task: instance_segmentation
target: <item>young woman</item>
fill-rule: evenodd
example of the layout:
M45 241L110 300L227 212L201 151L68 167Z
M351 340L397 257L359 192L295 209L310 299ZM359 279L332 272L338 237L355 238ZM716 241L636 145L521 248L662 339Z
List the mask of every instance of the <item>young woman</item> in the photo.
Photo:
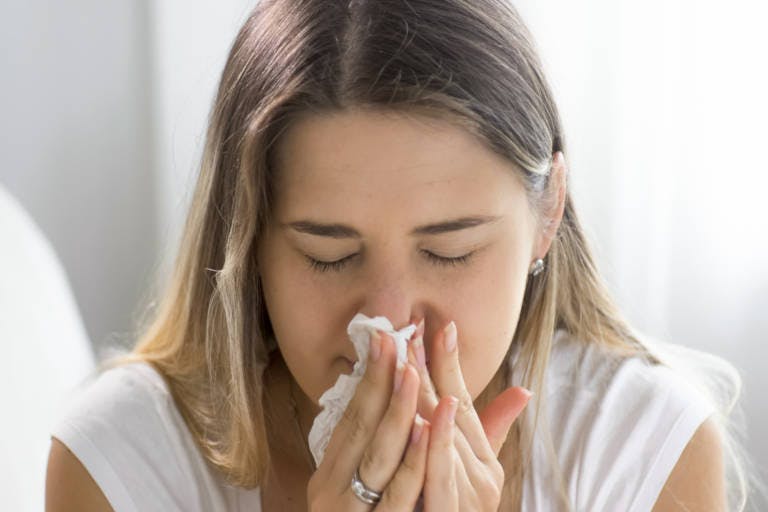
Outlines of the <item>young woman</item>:
M205 151L171 284L131 354L107 367L53 432L47 488L47 510L184 511L239 510L470 510L709 511L726 510L722 416L706 396L654 356L613 305L595 267L569 191L564 133L530 36L516 11L504 0L262 0L242 27L230 51L211 116ZM371 340L369 367L334 432L322 463L316 467L306 442L321 396L356 360L345 330L355 313L388 317L395 329L419 325L409 344L407 365L397 368L391 337L382 332Z

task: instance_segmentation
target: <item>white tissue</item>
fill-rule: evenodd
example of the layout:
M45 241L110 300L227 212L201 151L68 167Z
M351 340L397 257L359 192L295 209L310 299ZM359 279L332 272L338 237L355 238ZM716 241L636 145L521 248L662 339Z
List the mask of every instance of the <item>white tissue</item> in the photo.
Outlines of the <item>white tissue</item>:
M412 324L396 332L390 321L385 317L370 318L359 312L353 318L346 329L356 351L358 359L350 375L341 374L334 385L322 394L319 400L319 404L323 409L315 419L309 434L309 446L316 463L319 467L322 460L331 435L353 395L357 386L363 375L367 366L370 337L376 330L384 331L394 339L397 351L397 360L403 363L407 361L407 342L418 327Z

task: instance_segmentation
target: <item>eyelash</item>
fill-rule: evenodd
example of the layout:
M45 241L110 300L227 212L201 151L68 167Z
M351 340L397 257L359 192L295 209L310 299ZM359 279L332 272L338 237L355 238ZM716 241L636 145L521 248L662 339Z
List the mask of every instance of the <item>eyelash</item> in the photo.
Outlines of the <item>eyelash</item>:
M351 258L355 257L356 253L336 261L330 262L320 261L305 255L311 269L315 270L319 272L339 271L344 268ZM467 264L474 251L462 256L458 257L449 258L438 256L427 251L422 251L430 261L439 266L454 267Z

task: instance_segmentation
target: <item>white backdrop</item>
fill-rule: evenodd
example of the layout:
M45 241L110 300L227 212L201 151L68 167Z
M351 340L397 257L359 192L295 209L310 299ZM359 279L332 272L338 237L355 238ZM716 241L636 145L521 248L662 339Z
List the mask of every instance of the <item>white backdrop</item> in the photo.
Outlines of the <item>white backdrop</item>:
M768 384L768 335L768 216L764 209L768 167L762 152L768 132L765 121L768 117L768 68L766 62L768 6L763 2L736 1L725 4L710 1L652 0L642 2L576 1L516 2L537 38L562 109L569 139L576 201L593 230L602 268L619 302L636 325L651 335L720 355L733 363L742 373L751 452L762 469L768 468L768 448L760 439L768 429L768 400L761 394Z

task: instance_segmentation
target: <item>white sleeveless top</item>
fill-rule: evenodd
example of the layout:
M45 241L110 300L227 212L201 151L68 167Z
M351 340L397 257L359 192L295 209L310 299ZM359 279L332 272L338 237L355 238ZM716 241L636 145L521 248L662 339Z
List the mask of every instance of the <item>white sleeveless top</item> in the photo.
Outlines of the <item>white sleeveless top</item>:
M574 511L621 510L631 512L650 511L684 448L701 423L715 410L711 404L667 367L650 365L639 358L621 358L605 353L602 348L576 343L563 331L556 332L547 377L546 415L539 422L546 421ZM135 363L105 371L85 389L50 433L66 445L85 466L116 512L182 511L186 512L235 511L260 512L260 492L228 486L200 454L162 379L149 364ZM523 486L523 511L561 511L546 442L534 436L534 452ZM536 395L528 407L535 406Z

